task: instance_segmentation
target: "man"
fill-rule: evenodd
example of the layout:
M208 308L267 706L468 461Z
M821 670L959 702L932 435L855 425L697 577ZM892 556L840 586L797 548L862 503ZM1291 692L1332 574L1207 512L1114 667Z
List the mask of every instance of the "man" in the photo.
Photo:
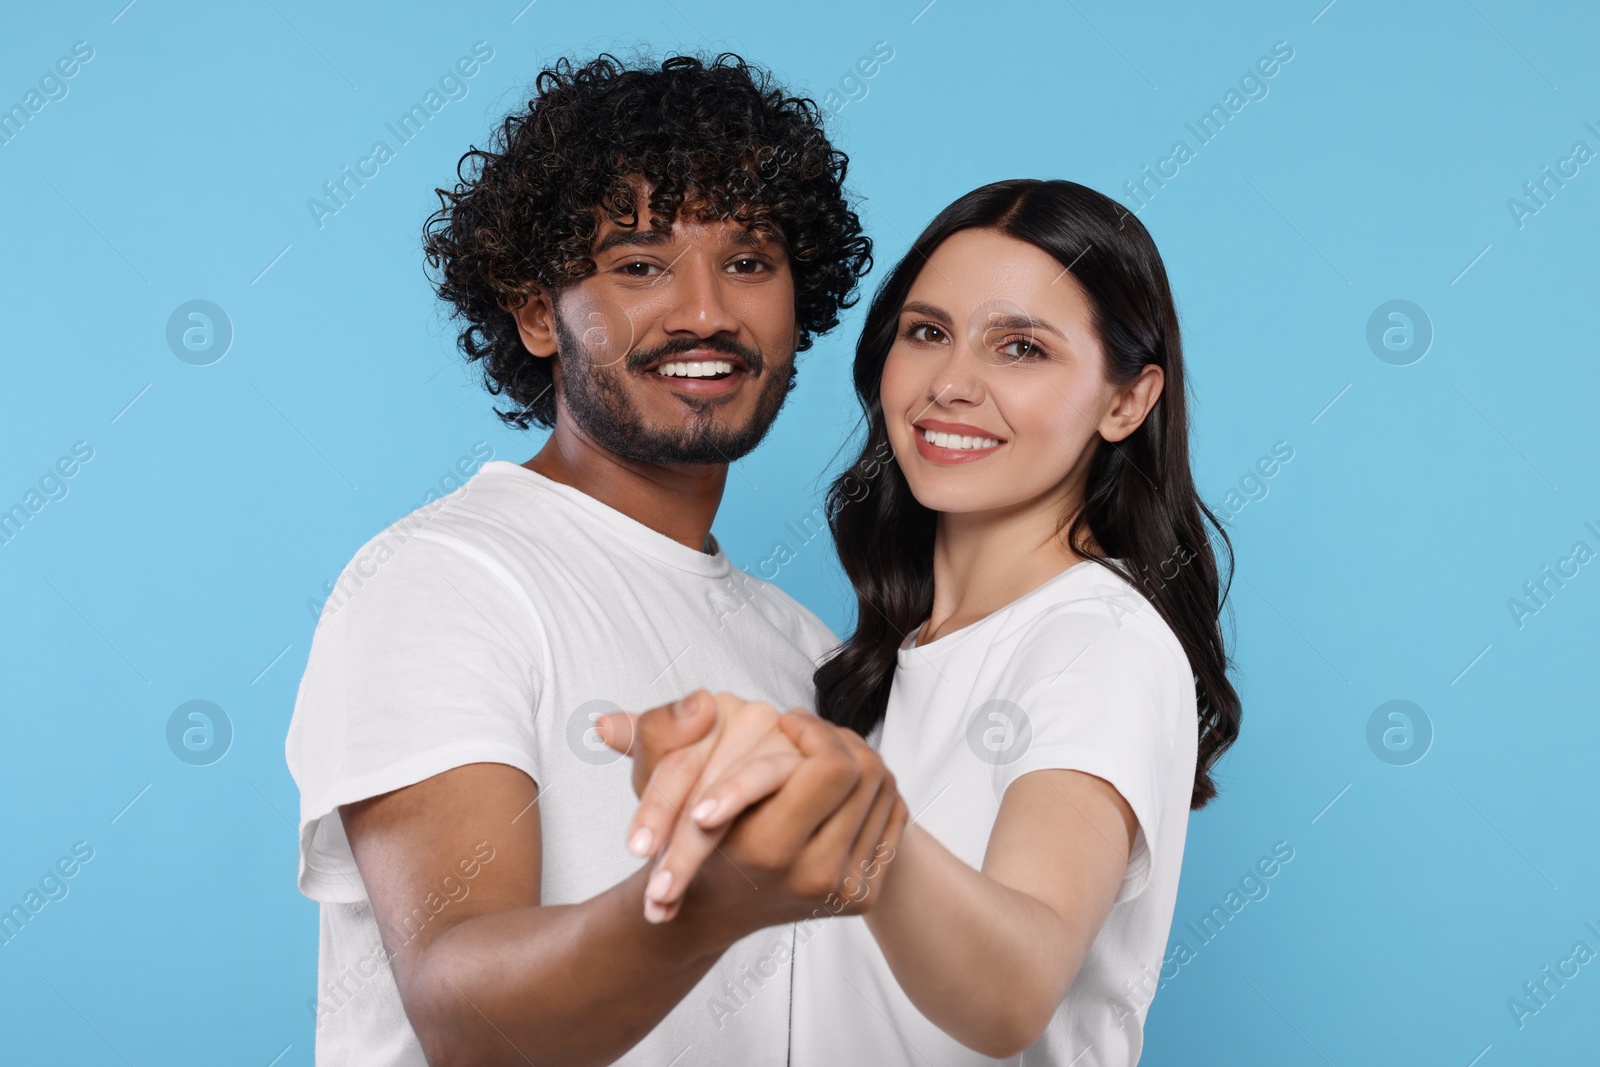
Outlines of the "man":
M730 830L672 918L645 915L646 856L665 842L623 841L635 804L631 764L594 736L601 714L666 704L702 685L783 706L812 704L811 672L836 639L814 616L780 591L733 568L710 534L730 463L758 445L793 385L796 353L834 325L870 262L870 246L842 191L846 160L826 142L814 104L789 97L736 57L669 59L658 68L631 69L605 55L581 68L563 61L538 75L536 99L506 122L425 228L428 259L464 327L459 347L482 366L489 390L514 402L501 418L553 427L548 443L523 466L493 460L440 505L395 524L340 577L346 597L320 620L288 735L287 758L301 792L301 889L322 904L316 1061L320 1064L784 1064L787 1055L791 922L814 915L860 860L896 838L906 816L882 763L857 737L800 712L783 720L805 761L779 791ZM639 722L648 755L714 736L712 698L698 692Z

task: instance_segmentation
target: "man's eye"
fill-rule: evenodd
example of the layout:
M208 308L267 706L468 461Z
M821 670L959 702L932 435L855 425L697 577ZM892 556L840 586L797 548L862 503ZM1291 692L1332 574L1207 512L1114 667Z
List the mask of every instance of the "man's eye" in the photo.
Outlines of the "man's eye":
M766 264L762 260L746 257L735 261L733 265L736 273L747 274L755 273L765 268Z
M644 277L649 276L649 272L655 269L655 265L642 261L632 261L622 265L618 269L629 276L636 277Z

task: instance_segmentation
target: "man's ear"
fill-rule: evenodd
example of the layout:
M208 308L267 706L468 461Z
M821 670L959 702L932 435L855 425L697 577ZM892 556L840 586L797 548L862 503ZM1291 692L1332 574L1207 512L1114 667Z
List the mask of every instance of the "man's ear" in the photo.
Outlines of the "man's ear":
M531 355L547 358L556 355L558 348L558 341L555 330L555 311L553 299L545 288L530 283L524 292L526 298L522 306L512 311L523 344Z
M1158 365L1149 362L1143 366L1134 380L1118 390L1111 407L1103 418L1098 428L1101 437L1108 442L1122 441L1134 432L1143 422L1160 397L1164 386L1164 373Z

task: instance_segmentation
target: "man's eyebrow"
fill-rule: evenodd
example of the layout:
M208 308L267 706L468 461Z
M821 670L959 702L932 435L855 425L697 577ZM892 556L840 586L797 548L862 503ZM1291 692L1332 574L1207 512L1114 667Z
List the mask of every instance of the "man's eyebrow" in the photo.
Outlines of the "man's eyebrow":
M598 256L614 248L632 246L657 247L672 241L667 231L653 229L637 230L619 228L612 231L597 243L591 255ZM773 232L756 228L746 228L736 232L730 239L734 244L746 247L761 247L770 243L785 248L781 232Z
M662 231L651 229L641 230L615 229L596 244L592 255L597 256L616 247L631 246L658 246L669 242L669 236Z
M746 228L735 233L731 239L736 244L751 247L757 247L772 243L782 248L785 244L781 232L766 229Z

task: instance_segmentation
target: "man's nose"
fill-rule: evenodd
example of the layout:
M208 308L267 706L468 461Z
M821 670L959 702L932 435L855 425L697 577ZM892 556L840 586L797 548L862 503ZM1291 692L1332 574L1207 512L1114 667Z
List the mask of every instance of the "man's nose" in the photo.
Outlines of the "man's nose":
M714 265L694 255L685 255L674 265L668 283L672 286L670 310L663 320L663 328L670 333L686 333L701 337L709 337L719 333L739 331L739 321L728 306L722 274Z

